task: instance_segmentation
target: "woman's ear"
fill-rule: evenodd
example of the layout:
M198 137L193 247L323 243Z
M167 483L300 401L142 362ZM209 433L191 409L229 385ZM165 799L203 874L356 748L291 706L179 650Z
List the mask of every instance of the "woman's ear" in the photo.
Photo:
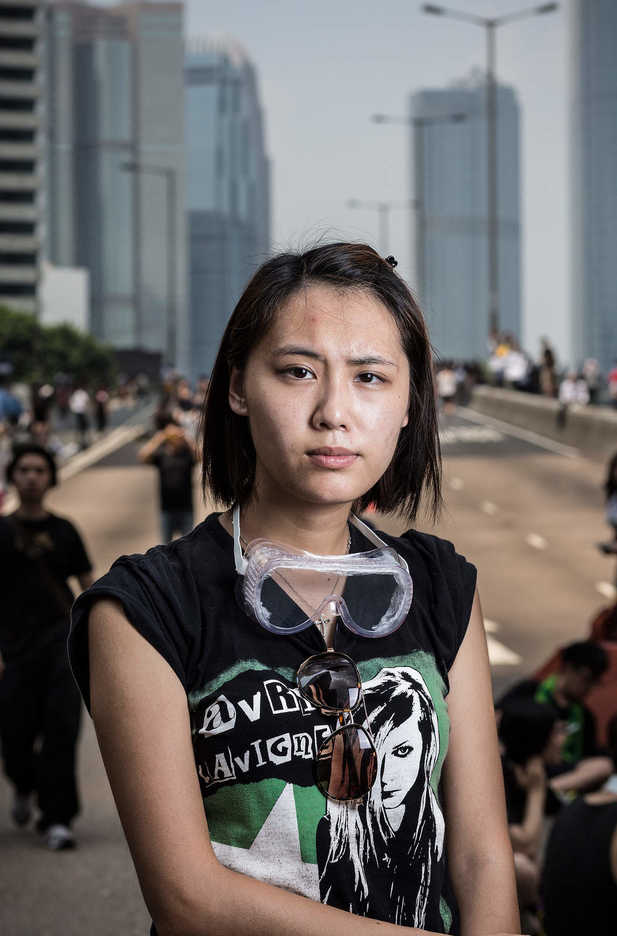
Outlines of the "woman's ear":
M244 416L247 415L247 406L244 394L244 372L235 366L232 366L230 375L228 399L230 408L235 414Z

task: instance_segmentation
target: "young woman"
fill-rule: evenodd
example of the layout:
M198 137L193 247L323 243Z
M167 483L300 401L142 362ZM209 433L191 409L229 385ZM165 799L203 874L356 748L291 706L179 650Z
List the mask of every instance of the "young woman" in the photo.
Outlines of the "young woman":
M475 594L475 569L445 541L412 530L400 538L377 534L354 517L369 504L415 518L425 488L434 513L440 504L440 467L430 345L420 311L391 264L364 245L334 244L272 258L257 271L231 316L211 378L204 410L204 483L227 511L211 515L188 536L139 556L123 557L75 605L70 648L73 667L90 711L147 905L158 934L361 936L393 932L483 934L516 933L519 927L481 608ZM343 846L331 819L335 808L348 836L348 874L333 874L333 860ZM379 836L375 836L374 797L382 799Z

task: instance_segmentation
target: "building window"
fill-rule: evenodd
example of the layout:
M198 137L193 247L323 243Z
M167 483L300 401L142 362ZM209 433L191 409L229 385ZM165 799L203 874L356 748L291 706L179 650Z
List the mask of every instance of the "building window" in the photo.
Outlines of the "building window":
M36 294L36 283L6 283L0 282L0 293L6 297L34 297Z
M10 160L0 159L0 173L32 173L35 169L35 162L32 160Z
M28 236L33 236L35 233L35 225L33 222L21 221L14 221L0 220L0 235L4 234Z
M0 49L15 51L19 51L34 52L34 38L22 37L4 36L0 35Z
M16 142L35 143L35 131L30 129L0 128L0 142Z
M35 200L35 192L32 190L25 191L21 190L0 190L0 202L18 204L32 204Z
M15 4L0 4L0 18L4 19L27 20L33 20L37 6L34 4L26 6L26 5L17 7Z
M0 265L6 265L10 266L15 265L34 266L36 263L36 254L32 252L25 253L21 252L12 252L0 251Z
M34 110L35 103L34 99L12 98L0 98L0 111L23 112L33 112Z
M30 68L6 67L0 67L0 81L17 81L32 82L34 79L34 69Z

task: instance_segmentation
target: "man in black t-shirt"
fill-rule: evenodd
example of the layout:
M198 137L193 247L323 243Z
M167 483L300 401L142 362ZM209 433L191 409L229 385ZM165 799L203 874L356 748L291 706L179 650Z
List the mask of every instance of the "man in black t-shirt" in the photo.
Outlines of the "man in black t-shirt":
M66 649L70 608L74 597L67 580L75 575L83 589L92 584L91 564L79 534L71 522L44 509L45 495L56 482L56 467L52 455L42 446L27 444L18 447L7 469L7 480L15 485L20 501L17 511L0 519L0 732L4 772L16 789L11 815L18 826L26 826L31 817L31 797L36 794L40 814L36 829L45 834L51 850L67 849L75 844L69 825L79 810L75 758L81 710L79 695L70 670Z
M191 531L194 523L193 508L193 467L196 461L196 454L194 445L183 429L171 415L162 414L159 418L160 430L139 450L139 457L142 462L153 465L157 468L159 479L161 530L162 543L171 542L175 533L183 535Z

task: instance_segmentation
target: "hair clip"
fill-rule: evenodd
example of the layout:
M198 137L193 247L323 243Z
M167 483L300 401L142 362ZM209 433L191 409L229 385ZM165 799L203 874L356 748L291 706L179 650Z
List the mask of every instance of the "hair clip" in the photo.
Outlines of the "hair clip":
M398 261L397 260L393 255L390 255L385 258L385 262L388 263L391 267L393 269L398 265Z

